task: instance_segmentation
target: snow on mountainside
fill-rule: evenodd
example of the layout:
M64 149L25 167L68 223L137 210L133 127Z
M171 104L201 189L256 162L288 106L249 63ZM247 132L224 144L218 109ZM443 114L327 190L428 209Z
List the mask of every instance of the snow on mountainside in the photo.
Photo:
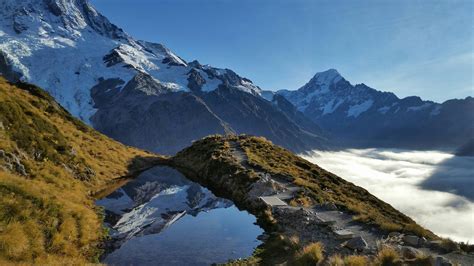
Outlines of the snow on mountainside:
M309 82L299 89L295 91L281 90L276 93L282 95L295 105L300 111L318 116L323 116L331 114L335 112L343 112L346 116L355 118L372 108L382 109L381 112L385 113L389 111L396 112L399 107L397 101L399 100L393 93L377 91L363 84L359 84L354 86L342 77L336 69L330 69L326 71L317 73ZM418 102L414 102L412 107L418 107Z
M452 148L461 145L474 134L474 100L471 96L461 100L450 100L441 104L429 101L424 101L418 97L413 96L400 99L394 93L378 91L363 84L353 85L345 79L333 68L324 72L317 73L309 82L299 89L294 91L284 90L278 91L277 94L283 96L314 122L329 132L343 143L350 146L380 146L430 148Z
M262 91L248 79L241 77L231 70L202 65L197 61L187 62L161 44L136 40L122 30L111 23L91 6L87 0L0 0L0 73L10 80L22 80L44 87L70 112L103 133L126 144L165 154L172 154L189 145L195 140L211 134L242 133L263 136L289 149L301 151L321 147L326 140L320 136L321 131L314 123L289 107L279 108L261 97ZM305 125L298 125L301 120Z
M0 70L9 67L16 78L33 83L45 88L64 106L74 115L88 122L96 110L89 91L101 80L120 78L124 85L139 72L148 74L160 82L163 87L172 91L189 91L188 80L191 75L199 76L202 91L214 91L222 82L232 85L237 89L251 93L259 94L260 89L249 81L240 77L231 71L198 64L189 65L163 45L136 40L111 23L91 6L87 0L0 0L0 62L8 66L0 66Z

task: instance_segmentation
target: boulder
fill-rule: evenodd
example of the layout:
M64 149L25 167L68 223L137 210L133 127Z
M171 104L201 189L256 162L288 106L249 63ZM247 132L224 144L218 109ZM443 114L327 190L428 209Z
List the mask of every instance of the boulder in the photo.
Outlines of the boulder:
M403 242L408 245L413 246L418 246L420 241L419 242L420 238L419 237L412 235L405 235L403 238Z
M337 210L337 206L332 202L326 202L328 203L324 203L322 207L327 210L333 211Z
M437 266L452 266L453 264L452 262L447 259L441 256L437 256L439 257L436 257L434 265Z
M400 236L402 234L398 232L390 232L388 235L389 238L395 238Z
M419 250L415 248L407 246L402 246L401 249L401 253L404 258L409 259L414 259L418 256L422 255L424 253Z
M362 236L358 236L349 240L345 245L346 247L351 249L354 250L358 250L360 251L366 249L368 246L367 242L365 240Z
M424 247L428 245L428 241L425 237L421 237L419 240L419 245L420 247Z

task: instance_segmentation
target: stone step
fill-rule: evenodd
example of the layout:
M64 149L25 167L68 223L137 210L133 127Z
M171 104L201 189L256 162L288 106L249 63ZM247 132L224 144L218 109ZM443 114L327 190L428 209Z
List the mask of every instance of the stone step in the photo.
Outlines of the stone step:
M334 220L329 220L322 218L318 216L317 215L317 220L318 218L317 224L331 226L336 224L338 222Z
M334 232L336 236L337 239L352 239L354 237L354 233L350 231L345 229L340 229L342 230L335 230Z
M283 201L279 198L276 196L263 196L259 198L267 205L272 207L277 206L286 206L287 204L287 203Z

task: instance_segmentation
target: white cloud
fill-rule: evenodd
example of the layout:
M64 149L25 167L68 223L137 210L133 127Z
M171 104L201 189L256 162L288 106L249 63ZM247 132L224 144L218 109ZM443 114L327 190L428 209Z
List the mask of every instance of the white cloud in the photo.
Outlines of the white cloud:
M456 157L450 154L436 151L411 151L380 149L357 149L334 152L315 152L310 156L302 155L302 157L366 189L378 197L414 219L417 222L441 236L448 237L460 241L474 242L474 205L472 201L474 197L474 157Z

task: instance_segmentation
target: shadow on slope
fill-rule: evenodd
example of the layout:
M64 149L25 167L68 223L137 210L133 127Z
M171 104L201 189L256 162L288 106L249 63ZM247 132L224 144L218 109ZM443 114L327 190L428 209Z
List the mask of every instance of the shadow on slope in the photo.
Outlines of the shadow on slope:
M421 188L425 189L442 191L452 193L466 198L474 202L474 156L455 156L445 160L438 165L434 173L420 184Z

